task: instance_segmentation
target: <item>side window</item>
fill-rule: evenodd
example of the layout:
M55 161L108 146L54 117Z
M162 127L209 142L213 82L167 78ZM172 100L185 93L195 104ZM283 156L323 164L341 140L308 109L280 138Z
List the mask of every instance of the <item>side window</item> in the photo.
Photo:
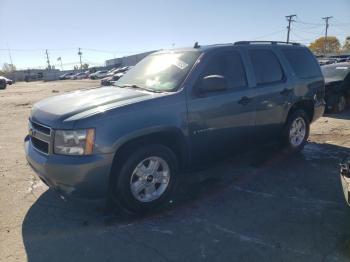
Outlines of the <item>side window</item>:
M303 79L318 76L322 75L321 74L319 67L319 66L315 60L312 56L311 52L305 48L298 48L300 49L292 48L284 48L286 49L282 49L282 51L284 55L287 59L293 70L297 76L298 77Z
M257 85L261 85L273 83L282 81L284 79L284 75L279 60L273 52L269 50L258 49L254 50L248 50L255 74Z
M229 88L236 88L243 87L247 86L247 82L245 70L239 53L235 51L226 51L217 54L210 60L204 71L203 76L214 75L222 75L228 80L229 84Z

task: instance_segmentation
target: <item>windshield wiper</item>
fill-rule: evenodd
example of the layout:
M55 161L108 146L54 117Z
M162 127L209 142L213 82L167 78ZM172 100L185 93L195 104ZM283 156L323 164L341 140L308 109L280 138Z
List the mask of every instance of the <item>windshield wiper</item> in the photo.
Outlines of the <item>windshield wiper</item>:
M157 93L161 93L163 91L159 90L156 90L143 87L140 86L135 84L125 84L123 85L116 85L117 87L124 88L131 88L140 89L148 91Z

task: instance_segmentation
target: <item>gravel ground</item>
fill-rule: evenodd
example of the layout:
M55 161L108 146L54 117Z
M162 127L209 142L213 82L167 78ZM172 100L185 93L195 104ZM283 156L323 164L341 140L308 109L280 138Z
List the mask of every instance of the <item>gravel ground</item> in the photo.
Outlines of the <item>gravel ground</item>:
M19 83L0 91L0 245L0 261L189 261L350 261L350 210L344 202L338 174L340 160L350 154L350 111L322 118L312 125L310 140L301 154L291 157L270 148L264 148L257 151L233 157L207 170L187 175L191 178L184 181L176 196L162 212L141 218L104 214L100 202L72 201L63 200L42 183L26 163L23 147L23 139L27 132L27 120L32 104L43 98L73 90L98 86L98 81L83 80L79 81L67 81Z

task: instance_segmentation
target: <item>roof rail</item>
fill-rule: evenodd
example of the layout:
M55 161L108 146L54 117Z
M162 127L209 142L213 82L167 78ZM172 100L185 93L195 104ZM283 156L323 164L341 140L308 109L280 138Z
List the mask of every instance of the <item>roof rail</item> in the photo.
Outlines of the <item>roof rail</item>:
M289 45L293 45L300 46L300 44L299 43L289 42L289 43L281 41L237 41L239 42L235 42L234 45L238 45L253 44L274 44L278 45L276 44Z

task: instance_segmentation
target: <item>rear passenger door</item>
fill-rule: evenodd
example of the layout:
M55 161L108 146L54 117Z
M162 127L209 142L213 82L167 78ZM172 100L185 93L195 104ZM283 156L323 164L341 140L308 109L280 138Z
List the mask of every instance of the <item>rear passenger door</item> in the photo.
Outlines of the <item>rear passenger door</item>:
M280 133L284 123L284 117L292 98L293 86L292 80L287 77L286 71L283 67L278 53L271 48L251 48L247 50L253 73L253 78L255 78L255 100L256 110L255 123L256 139L264 142L268 139L275 138Z

